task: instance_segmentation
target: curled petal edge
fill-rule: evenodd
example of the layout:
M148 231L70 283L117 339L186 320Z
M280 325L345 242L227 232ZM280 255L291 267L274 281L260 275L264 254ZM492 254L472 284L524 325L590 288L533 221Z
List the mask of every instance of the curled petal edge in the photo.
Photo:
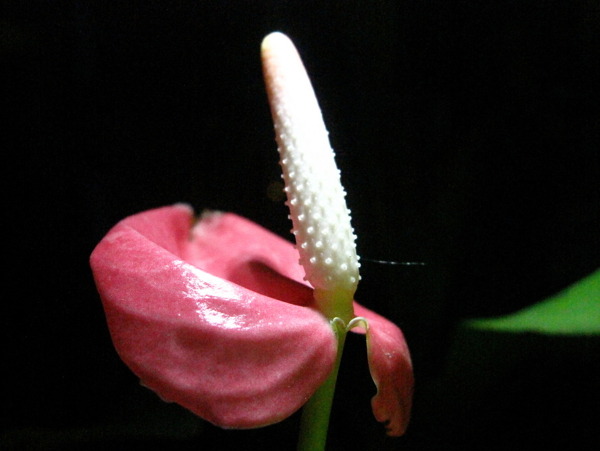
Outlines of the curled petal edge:
M185 205L176 205L148 211L126 218L110 230L91 255L90 262L98 290L103 303L112 339L118 354L142 382L165 400L176 402L216 425L228 428L254 428L281 421L299 409L325 380L333 368L336 352L336 341L328 322L314 309L311 288L296 280L303 276L297 268L297 254L291 244L251 222L232 214L210 214L194 225L193 209Z
M366 334L368 360L370 372L377 389L377 393L372 399L372 407L375 418L385 426L386 432L389 436L398 436L403 435L409 423L412 404L414 378L410 354L402 332L394 323L355 302L354 306L355 314L366 319L366 327L357 327L352 329L353 332Z

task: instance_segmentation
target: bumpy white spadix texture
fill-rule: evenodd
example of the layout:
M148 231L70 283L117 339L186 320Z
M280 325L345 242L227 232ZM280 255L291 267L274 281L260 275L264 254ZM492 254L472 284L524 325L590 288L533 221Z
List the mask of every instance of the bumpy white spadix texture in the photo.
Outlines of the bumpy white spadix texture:
M345 201L345 194L319 106L313 89L300 57L291 40L281 33L272 33L264 39L262 46L263 66L276 134L288 203L290 209L296 243L300 256L300 263L305 269L306 279L315 289L315 297L325 294L340 301L340 297L349 298L350 304L359 279L359 266L355 243L355 237L350 221L350 214Z

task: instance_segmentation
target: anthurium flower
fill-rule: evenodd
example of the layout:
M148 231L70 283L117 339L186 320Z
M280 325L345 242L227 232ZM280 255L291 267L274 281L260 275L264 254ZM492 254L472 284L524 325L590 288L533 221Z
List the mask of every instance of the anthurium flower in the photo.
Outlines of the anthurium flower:
M176 402L216 425L232 428L253 428L281 421L301 407L331 372L336 354L335 338L327 319L316 309L312 288L303 280L304 274L292 244L254 223L231 213L205 213L194 226L193 209L181 204L147 211L124 219L108 232L92 253L91 263L97 287L102 300L113 342L119 355L144 384L166 400ZM404 431L410 410L412 372L405 342L399 329L388 321L354 302L355 312L369 321L368 346L369 364L378 389L373 405L376 419L387 423L394 436Z
M339 178L330 186L322 178L314 157L302 157L303 142L320 143L305 137L323 122L315 100L308 100L317 110L319 121L296 129L290 122L304 122L295 105L298 97L286 97L294 72L308 80L295 49L288 38L276 32L263 42L263 62L282 160L298 248L256 224L230 213L208 212L196 220L191 208L182 204L155 209L126 218L109 231L91 255L91 267L103 303L112 339L119 355L144 384L166 400L176 402L209 421L226 428L253 428L281 421L301 407L329 377L336 365L338 342L333 324L366 335L369 367L378 392L371 402L376 419L384 423L389 436L403 434L410 414L413 378L409 353L401 331L394 324L352 300L358 277L358 264L351 227ZM310 185L316 171L318 186L328 190L321 194ZM331 169L333 154L322 163ZM309 95L315 96L308 81ZM325 204L316 197L326 197ZM331 220L330 209L336 213Z

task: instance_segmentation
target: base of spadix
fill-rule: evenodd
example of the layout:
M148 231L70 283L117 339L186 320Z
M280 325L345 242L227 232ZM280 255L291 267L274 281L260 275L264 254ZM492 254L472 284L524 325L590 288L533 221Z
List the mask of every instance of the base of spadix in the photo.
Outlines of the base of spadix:
M326 290L315 288L313 294L315 300L318 308L321 313L330 320L337 317L347 324L354 318L353 297L355 292L355 288L350 290L339 289L335 290Z

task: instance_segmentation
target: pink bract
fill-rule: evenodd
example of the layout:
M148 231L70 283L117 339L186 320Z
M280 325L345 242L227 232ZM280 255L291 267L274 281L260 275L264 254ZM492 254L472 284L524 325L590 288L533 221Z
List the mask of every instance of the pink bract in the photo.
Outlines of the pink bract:
M325 380L333 368L336 354L336 340L328 321L315 308L311 288L303 280L304 273L293 245L256 224L233 214L216 212L205 214L196 223L191 207L181 204L148 211L124 219L111 229L92 253L90 262L105 311L112 339L118 354L143 383L166 400L176 402L216 425L229 428L253 428L281 421L299 409ZM393 323L355 303L356 313L370 321L367 336L370 369L379 391L372 401L375 418L385 423L389 435L401 435L408 422L412 393L412 370L409 354L401 332Z

